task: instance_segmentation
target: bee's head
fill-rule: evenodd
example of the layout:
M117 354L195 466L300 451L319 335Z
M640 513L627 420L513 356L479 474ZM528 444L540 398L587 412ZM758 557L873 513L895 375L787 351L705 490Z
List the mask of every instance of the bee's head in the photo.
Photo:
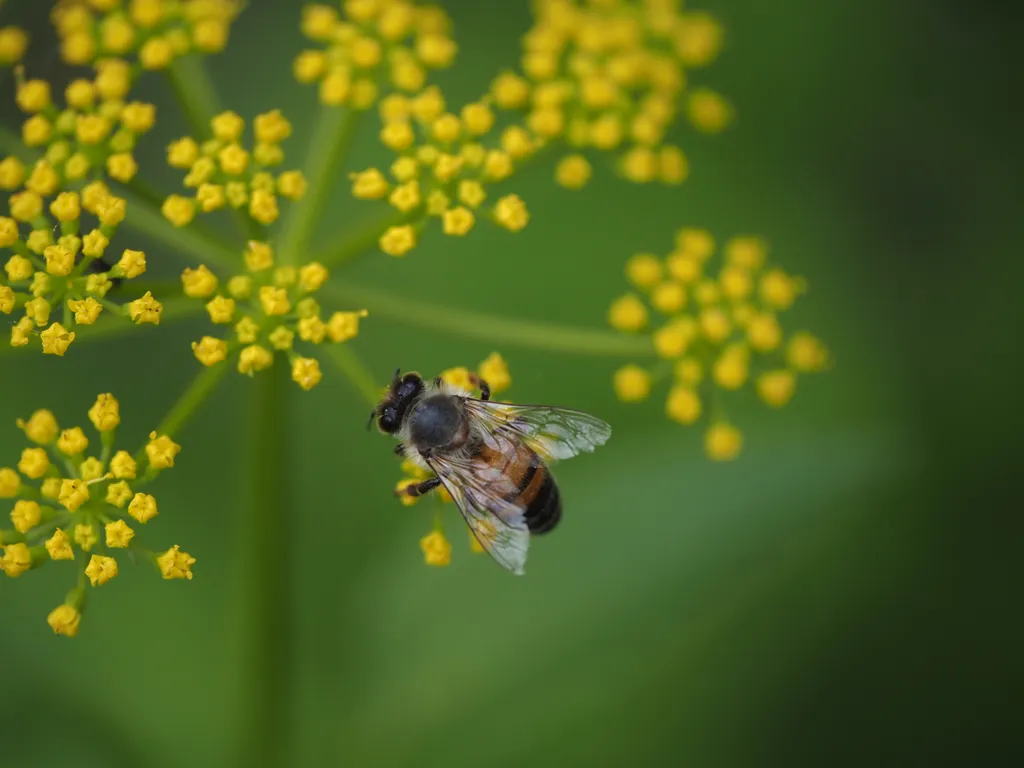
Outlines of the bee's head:
M393 435L400 430L405 413L414 400L421 395L424 390L424 385L421 377L416 372L410 372L400 376L400 371L396 369L393 379L386 394L371 414L367 427L376 419L379 430L384 433Z

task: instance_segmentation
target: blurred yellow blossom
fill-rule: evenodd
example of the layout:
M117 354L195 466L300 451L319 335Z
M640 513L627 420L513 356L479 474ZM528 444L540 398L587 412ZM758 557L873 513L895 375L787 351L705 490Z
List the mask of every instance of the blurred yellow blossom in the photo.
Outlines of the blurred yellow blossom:
M608 314L609 323L618 330L636 333L645 332L651 314L641 295L659 316L650 332L655 352L662 361L648 370L632 363L621 368L614 375L614 390L620 401L631 402L647 399L653 384L671 371L673 380L664 406L667 418L687 426L706 418L712 421L705 438L705 451L712 460L731 460L741 452L743 441L740 431L725 419L725 394L750 387L772 409L786 405L795 393L797 374L825 370L829 356L822 342L807 332L797 332L787 338L779 317L806 288L804 280L769 262L767 244L761 237L738 236L724 242L715 260L715 239L705 230L685 227L676 233L674 249L663 259L649 253L635 254L626 261L626 277L635 290L613 301Z

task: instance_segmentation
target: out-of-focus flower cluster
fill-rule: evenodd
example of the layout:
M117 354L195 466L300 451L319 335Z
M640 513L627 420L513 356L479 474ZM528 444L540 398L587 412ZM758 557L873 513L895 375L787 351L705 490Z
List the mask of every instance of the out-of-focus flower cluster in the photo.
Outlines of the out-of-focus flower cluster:
M136 455L113 448L121 414L118 402L111 394L100 395L87 414L99 437L98 444L90 440L79 426L61 429L49 410L38 410L26 421L17 421L31 444L23 450L16 466L0 467L0 501L10 501L11 529L0 529L0 568L11 579L55 561L78 561L78 585L70 591L64 602L50 613L48 621L55 633L76 636L85 605L88 583L93 587L102 586L119 574L118 559L149 559L164 579L192 578L191 567L196 560L175 546L161 553L149 551L135 542L136 526L150 522L159 512L155 496L139 491L164 470L173 467L180 447L167 436L152 433L143 451Z
M405 222L391 227L380 237L380 249L391 256L403 256L416 245L421 232L431 218L439 218L444 234L464 237L473 227L480 212L500 226L514 232L524 229L530 216L523 201L515 194L503 195L490 206L484 206L488 187L512 175L515 158L529 153L528 137L521 129L513 130L513 141L503 135L501 146L488 139L494 125L494 114L485 101L470 103L457 114L448 111L444 98L437 86L430 86L412 99L395 93L381 102L381 141L398 156L389 168L390 181L379 169L372 168L353 174L353 196L363 199L384 199L405 217Z
M274 175L270 170L283 163L284 155L280 143L291 135L292 125L277 109L257 116L253 122L254 139L250 149L243 147L242 138L246 122L234 112L226 111L211 119L212 138L200 144L189 136L172 142L167 148L167 162L173 167L188 171L183 183L187 187L195 190L193 198L175 194L166 197L162 207L163 215L175 226L182 227L191 222L197 212L207 213L227 207L247 210L252 219L265 226L275 222L279 215L278 196L294 201L300 199L306 191L306 179L300 170L287 170Z
M450 20L441 8L409 0L343 0L340 14L338 7L320 4L308 5L303 10L301 29L308 38L325 48L303 50L294 60L293 71L298 82L318 84L320 102L329 105L349 105L357 109L367 109L375 103L383 91L415 93L424 87L428 70L450 66L457 52L457 47L450 35Z
M718 133L730 122L732 110L723 97L706 88L689 88L687 70L706 66L715 60L722 46L723 30L713 17L702 11L681 11L679 0L533 0L534 24L523 38L522 75L506 70L492 82L491 92L498 108L525 112L525 124L538 143L554 143L574 149L557 164L556 181L567 188L578 189L587 183L592 170L583 150L617 153L619 173L633 182L682 183L688 176L688 162L681 149L664 141L682 111L696 128L707 133Z
M111 193L104 182L97 180L86 185L81 192L60 191L46 207L42 191L48 194L56 190L56 174L50 167L36 166L22 190L9 197L9 216L0 216L0 251L4 262L0 282L0 315L10 315L21 309L24 314L11 328L10 345L20 348L38 337L44 353L62 356L75 338L75 325L92 325L104 311L138 324L159 324L162 306L149 291L135 300L119 304L105 298L116 280L136 278L146 270L145 253L125 248L112 268L101 259L125 214L125 201ZM4 161L8 172L19 166L10 158ZM60 319L51 321L55 311Z
M467 367L458 367L445 370L440 375L447 383L470 392L476 389L478 380L482 380L489 385L492 397L508 389L512 383L506 361L495 351L477 366L475 377ZM451 561L451 544L445 536L441 509L437 509L432 531L419 541L426 565L447 566ZM431 475L424 469L406 458L401 465L403 476L395 487L396 494L403 505L412 506L425 497L413 497L403 493L406 488L428 479ZM446 505L454 500L442 485L433 494ZM472 551L479 554L485 551L470 530L468 534Z
M760 399L773 408L782 408L794 395L798 374L820 371L828 367L828 353L822 342L805 330L785 335L778 319L806 288L803 280L768 262L766 245L759 237L741 236L727 241L716 258L714 238L702 229L682 229L676 235L676 248L663 259L651 254L636 254L627 261L626 276L635 289L612 302L608 320L615 329L635 333L650 333L661 364L650 370L629 364L616 372L613 385L619 399L629 402L646 400L654 383L671 372L672 382L664 405L667 417L686 426L703 419L709 424L705 436L705 450L713 460L735 459L742 447L742 433L727 420L722 394L752 385Z
M337 311L326 320L321 317L321 307L313 296L330 276L324 265L315 262L299 267L275 265L272 247L266 242L251 241L244 255L246 272L230 277L224 284L205 266L185 270L181 278L186 296L205 300L211 323L233 326L234 338L206 336L192 345L196 358L206 366L218 365L239 349L237 368L240 373L251 375L272 366L275 352L282 352L289 358L293 381L307 391L320 382L322 375L318 360L314 357L300 355L295 348L299 342L315 345L325 342L342 343L358 335L360 319L367 315L366 311Z
M165 69L176 59L190 52L211 53L222 51L227 44L231 24L244 4L241 0L60 0L52 10L51 19L59 37L61 58L69 65L87 65L99 60L117 57L131 59L134 66L149 70Z

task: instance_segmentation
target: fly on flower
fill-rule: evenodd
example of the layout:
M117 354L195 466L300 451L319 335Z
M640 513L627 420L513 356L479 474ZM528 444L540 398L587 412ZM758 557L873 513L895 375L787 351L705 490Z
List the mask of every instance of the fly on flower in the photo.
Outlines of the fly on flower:
M400 376L398 370L386 394L371 415L381 432L401 438L395 452L434 474L429 479L405 486L398 492L414 498L442 486L451 495L479 544L502 566L516 574L523 575L530 535L552 531L562 516L560 491L546 462L573 457L583 451L591 452L609 439L612 428L602 420L578 411L547 405L518 405L491 401L489 383L472 374L469 382L480 391L480 397L439 377L429 385L415 372Z

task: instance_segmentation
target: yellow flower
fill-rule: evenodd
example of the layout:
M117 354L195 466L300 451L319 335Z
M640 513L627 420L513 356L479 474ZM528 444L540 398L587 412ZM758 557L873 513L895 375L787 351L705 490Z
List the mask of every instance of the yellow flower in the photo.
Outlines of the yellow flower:
M218 152L218 162L223 172L230 175L239 175L243 174L248 166L249 158L249 153L237 144L229 144Z
M524 228L529 220L529 216L524 203L517 195L512 194L499 199L495 207L494 214L497 222L511 231L518 231Z
M299 200L304 196L307 186L307 182L303 173L297 170L283 172L278 176L277 185L278 192L284 197L291 200Z
M200 149L197 143L191 137L187 137L172 142L167 148L167 162L171 167L183 169L191 168L199 157Z
M27 448L22 451L21 458L18 464L18 471L30 479L38 479L44 476L51 465L46 451L41 448Z
M81 617L79 610L70 605L64 604L53 610L48 616L47 620L49 625L56 634L71 637L75 637L78 633Z
M732 108L720 95L708 89L701 88L692 91L687 101L687 113L692 124L698 129L707 133L719 133L732 121Z
M37 217L42 212L42 202L41 193L31 189L26 189L9 197L9 210L11 217L19 221L28 222Z
M366 310L355 312L335 312L331 317L326 325L327 336L334 342L338 343L346 341L358 335L360 319L369 315Z
M192 220L195 214L195 204L193 200L174 194L166 198L161 208L163 214L175 227L184 227Z
M41 445L51 443L57 435L59 430L58 424L52 412L45 409L41 409L34 412L27 422L18 419L17 425L25 432L28 439Z
M637 332L645 327L648 317L647 310L642 301L634 294L626 294L613 302L609 310L608 321L612 327L622 331Z
M312 358L303 358L299 357L294 359L292 366L292 379L303 389L308 391L318 384L322 378L322 374L317 360Z
M44 545L49 555L52 560L69 560L74 559L74 554L69 537L63 530L57 528L51 537L45 541Z
M127 482L123 480L112 483L108 486L105 499L106 503L110 504L118 508L123 508L128 501L133 498L133 492Z
M273 363L273 354L264 347L253 344L242 349L239 358L238 369L240 373L250 375L254 372L266 369Z
M85 573L93 587L100 586L106 583L116 576L118 572L117 564L115 559L111 557L98 555L92 555L90 561L85 570Z
M786 349L786 360L793 369L799 372L813 372L823 370L828 365L828 353L822 342L807 332L798 332L791 337Z
M291 304L288 297L288 293L285 289L272 286L262 286L259 292L259 301L264 313L271 316L278 315L286 315L291 309Z
M766 306L781 310L788 309L793 303L803 287L803 282L797 278L791 277L780 269L775 268L765 272L760 281L759 286L760 297Z
M143 297L133 301L128 304L129 316L132 321L137 324L147 323L158 325L163 308L160 302L153 298L151 292L147 291Z
M13 311L16 303L16 297L13 289L7 286L0 286L0 313L9 314Z
M79 474L82 480L86 481L87 483L104 477L105 467L102 461L94 457L89 457L79 465Z
M725 348L714 364L712 371L715 382L724 389L737 390L747 381L749 370L749 351L742 345L734 344Z
M634 402L646 399L650 392L651 378L649 373L635 365L629 364L616 371L614 378L614 387L617 397L624 402Z
M138 56L140 65L145 69L154 70L166 68L174 58L174 51L170 42L165 38L155 36L147 40L140 50Z
M98 431L103 432L115 429L120 423L119 403L111 393L100 394L88 413L88 417Z
M564 156L556 166L555 177L557 184L569 189L580 189L586 185L592 174L591 164L580 154Z
M403 256L416 245L416 237L414 228L410 225L404 225L402 226L391 226L381 237L379 243L381 250L385 253L392 256Z
M470 370L464 367L457 367L442 371L440 375L443 380L450 385L469 392L474 389L473 379Z
M110 466L111 472L116 479L134 479L136 476L137 466L135 461L131 454L123 450L119 450L114 456L111 461Z
M96 534L96 530L91 523L81 523L75 526L75 542L83 552L87 552L93 548L98 540Z
M764 373L758 377L756 384L758 395L767 405L777 408L783 407L793 396L796 384L796 378L792 371L785 370L777 370Z
M269 334L268 339L275 350L286 351L293 348L295 333L291 330L284 326L279 326Z
M73 427L68 429L63 430L57 440L57 448L65 455L71 457L75 456L84 452L88 446L89 441L80 427Z
M53 127L49 121L42 115L34 115L23 123L22 130L22 141L28 147L37 147L45 144L50 141L53 131Z
M4 467L0 469L0 498L12 498L17 494L21 486L20 476L12 469Z
M186 578L192 579L191 567L197 560L185 552L180 552L179 545L175 545L158 557L157 562L164 579Z
M381 199L388 193L389 186L383 175L375 168L371 168L364 171L350 174L353 184L352 194L356 197L362 199Z
M751 346L756 350L762 352L772 351L780 344L782 337L782 331L776 318L773 314L765 313L759 313L750 319L747 325L747 337Z
M198 188L196 194L196 200L199 204L203 212L210 212L222 208L225 204L227 199L225 194L225 190L222 185L203 183Z
M506 110L520 108L525 105L529 96L530 85L524 78L510 72L503 72L496 77L490 86L490 92L499 107Z
M121 111L120 118L122 125L135 134L141 134L150 130L154 126L156 109L153 104L134 101L124 106Z
M0 65L12 65L21 59L28 44L28 36L22 29L12 26L0 28Z
M424 560L427 565L443 567L449 565L451 561L451 546L440 530L435 530L420 540L420 547L424 554Z
M697 393L689 387L684 385L676 385L670 390L666 405L666 413L668 417L682 424L688 425L695 423L702 413L700 398Z
M128 506L128 513L140 523L145 524L158 514L157 502L152 495L140 493L136 493L132 499Z
M218 284L218 279L204 264L195 269L186 268L181 277L184 293L188 296L194 298L207 298L216 291Z
M318 290L329 277L329 272L323 265L317 262L312 262L300 268L299 273L299 284L303 291L310 292L314 292Z
M9 578L17 578L32 567L32 557L29 549L23 542L5 545L3 557L0 557L0 567L6 574Z
M654 286L651 295L651 303L654 308L665 314L673 314L682 309L686 303L686 292L684 286L677 282L671 281L665 281Z
M260 329L259 325L254 322L251 317L245 315L235 326L235 331L239 341L245 344L250 344L256 341L259 335Z
M249 208L249 212L253 219L263 224L268 225L277 219L279 214L276 197L272 194L264 190L257 189L253 191L250 201Z
M40 506L37 502L29 500L18 500L14 505L10 515L13 525L18 532L23 534L26 533L39 523L42 515Z
M68 300L68 306L71 311L75 313L75 323L83 325L89 325L95 323L103 308L101 304L90 296L83 300Z
M53 477L48 477L43 480L40 489L40 493L46 498L55 500L59 497L59 493L62 482L61 478Z
M478 366L478 375L489 384L492 394L497 394L511 387L511 379L507 364L499 353L493 352Z
M85 481L78 479L62 479L58 500L59 503L71 512L75 511L90 498L89 490Z
M235 302L233 299L218 295L205 304L212 323L217 324L226 324L232 321L236 306Z
M208 367L223 361L226 357L227 353L227 346L225 341L209 336L204 336L200 342L193 342L192 347L195 357L204 365Z
M725 422L719 422L712 425L705 434L705 451L710 458L717 461L729 461L735 459L739 454L742 448L743 439L741 434L736 428Z
M443 215L443 232L448 235L463 236L473 227L474 219L473 213L468 209L460 206L445 211Z
M151 467L158 470L173 467L175 457L181 450L181 446L177 444L167 435L158 435L155 431L150 433L148 442L145 449Z

